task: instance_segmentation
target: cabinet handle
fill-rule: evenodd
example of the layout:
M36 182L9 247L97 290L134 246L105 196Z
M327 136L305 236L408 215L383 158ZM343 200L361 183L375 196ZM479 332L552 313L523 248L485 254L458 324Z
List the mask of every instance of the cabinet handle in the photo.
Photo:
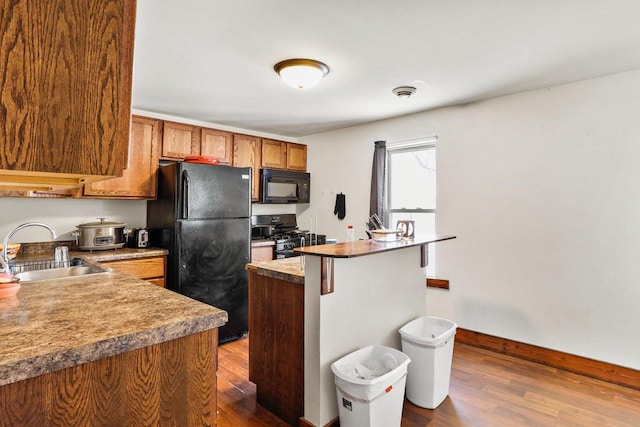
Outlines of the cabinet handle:
M182 176L182 219L188 219L189 215L189 176L188 171L184 170Z

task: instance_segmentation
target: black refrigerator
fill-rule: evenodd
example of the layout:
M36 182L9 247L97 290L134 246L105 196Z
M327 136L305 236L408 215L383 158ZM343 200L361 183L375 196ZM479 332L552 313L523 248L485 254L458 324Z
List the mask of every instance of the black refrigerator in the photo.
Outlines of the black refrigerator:
M228 323L219 329L219 342L225 342L241 337L248 331L248 274L244 266L250 261L251 215L251 169L191 163L172 163L160 167L158 174L158 191L157 200L147 202L147 225L149 229L151 245L168 249L167 268L167 288L192 298L224 310L228 312Z

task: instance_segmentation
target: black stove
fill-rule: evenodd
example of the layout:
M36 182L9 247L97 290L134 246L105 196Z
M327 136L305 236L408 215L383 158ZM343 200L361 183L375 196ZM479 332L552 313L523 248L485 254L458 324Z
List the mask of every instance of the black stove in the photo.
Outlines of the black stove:
M301 255L292 249L303 246L317 245L326 243L326 236L311 233L307 230L298 230L297 225L296 214L283 214L281 215L256 215L251 217L252 227L252 239L257 240L272 240L276 243L274 251L276 259L298 256Z

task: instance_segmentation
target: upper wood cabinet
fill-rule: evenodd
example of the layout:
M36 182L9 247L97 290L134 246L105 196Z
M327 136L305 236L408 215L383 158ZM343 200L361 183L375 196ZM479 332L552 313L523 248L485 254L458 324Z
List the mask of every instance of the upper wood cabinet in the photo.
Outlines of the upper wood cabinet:
M261 163L261 142L259 137L239 134L234 134L233 153L233 166L244 167L252 167L252 200L256 201L259 200L259 183L260 177L259 166Z
M65 186L64 177L83 176L90 178L121 175L126 164L129 135L133 56L133 41L136 6L135 0L75 0L55 1L5 0L0 3L0 92L0 179L4 182L29 181L25 176L34 177L25 185L47 182L60 186Z
M290 143L286 143L287 148L286 165L286 169L306 172L307 168L307 146L302 144Z
M184 160L185 157L193 155L200 155L200 144L201 132L199 127L186 124L170 122L164 122L162 144L161 158L171 160Z
M261 142L262 145L261 150L261 167L266 168L270 168L285 169L287 164L287 143L280 141L266 139L262 139Z
M307 147L306 145L267 139L262 139L262 145L261 152L262 156L261 163L261 167L266 168L285 169L299 171L306 171L307 165Z
M159 147L161 122L155 119L133 116L132 120L129 149L129 163L121 177L94 182L85 185L84 192L85 196L116 198L145 199L155 199L157 190L157 173L159 158Z
M233 164L233 133L214 129L202 128L201 133L201 140L200 155L205 156L215 157L219 159L221 163L228 164Z

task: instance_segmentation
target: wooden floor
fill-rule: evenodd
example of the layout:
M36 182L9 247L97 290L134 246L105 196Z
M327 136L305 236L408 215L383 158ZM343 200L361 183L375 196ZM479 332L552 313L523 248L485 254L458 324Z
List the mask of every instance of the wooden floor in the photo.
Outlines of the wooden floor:
M623 426L640 427L640 391L618 386L470 346L456 343L454 353L449 396L436 410L429 410L418 407L405 400L403 412L402 427L443 426L447 427L466 426L510 426ZM255 402L255 385L248 381L248 338L221 345L219 351L218 392L218 427L258 426L283 427L287 425Z

